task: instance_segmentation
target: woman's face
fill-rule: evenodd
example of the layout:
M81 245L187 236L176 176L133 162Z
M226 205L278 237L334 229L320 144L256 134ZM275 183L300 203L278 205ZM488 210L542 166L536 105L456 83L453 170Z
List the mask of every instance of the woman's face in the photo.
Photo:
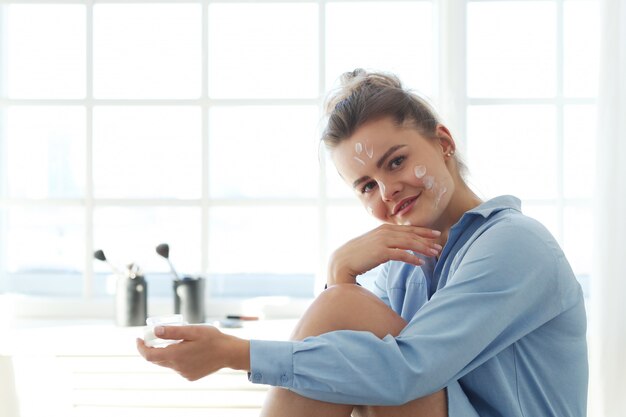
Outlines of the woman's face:
M385 223L432 227L436 227L447 207L455 187L454 180L447 166L450 157L447 153L454 150L454 143L445 127L439 126L437 134L442 136L438 139L426 138L414 128L407 126L397 126L392 118L388 117L366 123L349 138L341 142L331 153L335 166L342 177L354 191L366 209L375 217Z

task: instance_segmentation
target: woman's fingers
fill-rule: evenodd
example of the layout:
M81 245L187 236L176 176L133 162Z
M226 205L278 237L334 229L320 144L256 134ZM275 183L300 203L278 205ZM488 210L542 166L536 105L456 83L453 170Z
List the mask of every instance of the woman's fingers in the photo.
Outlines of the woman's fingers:
M426 238L416 235L413 230L405 226L400 226L406 229L382 230L379 237L383 246L389 248L409 250L420 253L426 256L438 256L442 250L442 246L437 243L431 238Z
M425 261L417 256L405 250L399 249L392 249L390 252L390 260L394 260L403 262L417 266L421 266L424 265Z
M348 242L333 252L329 264L328 283L353 283L358 276L390 260L396 260L418 266L423 265L424 261L414 254L419 254L429 257L438 256L443 248L434 241L441 234L437 231L422 227L385 224Z
M402 227L409 228L413 230L413 232L421 236L431 238L437 238L441 236L441 232L437 230L422 227L414 226L400 226Z

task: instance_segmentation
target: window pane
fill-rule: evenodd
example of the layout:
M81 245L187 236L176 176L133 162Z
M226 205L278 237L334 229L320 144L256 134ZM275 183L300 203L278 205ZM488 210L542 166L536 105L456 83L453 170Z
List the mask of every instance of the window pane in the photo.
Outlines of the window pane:
M329 197L334 198L341 198L356 199L356 195L350 186L342 179L337 170L328 151L325 148L323 151L325 160L326 184L326 192Z
M282 3L253 3L247 2L237 4L217 3L209 5L209 93L211 97L226 98L297 98L318 96L318 5L311 3L292 4Z
M542 105L511 105L509 106L469 106L468 111L468 167L478 191L489 197L504 194L513 194L522 199L554 198L557 190L555 107Z
M592 261L593 251L590 242L593 242L593 220L591 207L578 207L572 206L565 208L564 217L565 221L564 236L564 249L567 257L576 275L590 275L592 268Z
M556 53L556 23L555 4L550 1L490 1L488 2L469 2L468 7L467 34L467 66L468 95L472 97L551 97L555 95Z
M316 197L318 189L318 140L315 135L319 112L316 106L287 107L279 106L257 107L236 107L215 107L210 111L209 132L210 137L209 162L210 190L211 196L219 198L253 197Z
M104 207L94 210L94 248L103 250L107 258L120 269L132 262L140 266L144 273L166 272L170 270L167 261L156 253L156 246L162 243L168 243L170 247L170 260L179 274L197 274L201 268L201 248L200 208L176 207ZM96 272L110 272L111 268L105 263L94 260L94 268Z
M20 198L80 198L84 196L85 176L85 108L72 106L44 107L18 106L20 107L9 107L5 114L6 126L6 171L0 167L0 173L6 180L6 192L9 197Z
M46 5L36 4L23 5L11 4L2 8L2 12L6 13L6 71L7 93L10 98L82 98L85 94L86 43L85 26L85 7L81 5ZM0 73L4 68L0 67Z
M84 266L84 217L82 207L44 207L30 208L8 208L0 214L4 214L0 220L3 225L4 245L5 258L2 272L7 276L8 290L17 292L77 295L81 293L80 279Z
M217 207L211 209L209 231L210 235L209 254L209 267L212 273L316 273L318 260L318 216L316 208L280 206L270 207Z
M315 276L311 273L287 273L283 274L269 273L240 273L238 274L213 274L208 276L207 283L207 291L211 297L244 298L241 302L241 309L248 315L263 315L275 308L277 313L283 316L290 314L282 306L287 301L282 297L313 298L315 285Z
M595 176L595 154L597 133L596 132L596 105L569 105L564 107L564 154L563 158L564 168L564 193L566 198L582 198L589 199L593 197Z
M599 2L592 0L565 0L564 5L564 87L566 96L587 97L596 97L598 84L599 42Z
M93 124L94 128L93 162L94 168L94 192L97 197L120 198L199 198L201 194L201 130L200 109L193 107L99 107L94 108Z
M353 205L342 207L332 206L327 209L327 218L326 229L327 247L326 259L328 259L332 252L350 240L355 238L379 226L381 223L373 217L367 213L366 209L358 202Z
M426 1L410 2L376 1L378 2L329 2L326 7L326 45L327 51L326 84L331 87L341 74L359 67L395 72L406 85L428 95L433 93L433 73L437 59L433 49L434 42L433 33L433 13L431 3Z
M359 202L353 206L339 207L328 207L327 212L326 235L326 252L322 271L325 272L331 255L335 250L349 241L379 226L381 223L370 215ZM372 289L374 281L380 270L381 266L379 266L357 277L357 281L366 288ZM322 278L326 279L326 275Z
M98 98L194 98L200 96L202 30L201 25L201 6L197 4L95 4L94 9L94 51L94 95Z

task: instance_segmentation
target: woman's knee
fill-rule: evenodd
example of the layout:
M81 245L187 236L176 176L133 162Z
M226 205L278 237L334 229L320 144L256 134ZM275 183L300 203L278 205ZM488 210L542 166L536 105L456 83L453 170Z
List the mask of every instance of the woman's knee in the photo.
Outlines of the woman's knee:
M358 406L354 408L353 417L448 417L447 397L446 388L425 397L419 398L399 406Z
M331 286L319 295L302 317L292 335L292 339L301 339L308 336L313 336L336 330L356 330L369 331L381 338L388 334L397 335L405 327L406 322L371 292L359 286L351 284L339 284Z

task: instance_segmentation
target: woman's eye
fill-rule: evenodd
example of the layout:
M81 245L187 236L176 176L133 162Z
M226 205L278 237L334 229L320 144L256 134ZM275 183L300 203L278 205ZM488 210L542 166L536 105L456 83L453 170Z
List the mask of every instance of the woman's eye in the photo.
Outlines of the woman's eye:
M368 193L372 191L376 186L376 182L374 181L369 181L371 182L367 182L361 189L361 193Z
M398 156L400 157L393 158L389 163L389 167L392 169L398 168L402 163L405 159L405 157L403 156Z

